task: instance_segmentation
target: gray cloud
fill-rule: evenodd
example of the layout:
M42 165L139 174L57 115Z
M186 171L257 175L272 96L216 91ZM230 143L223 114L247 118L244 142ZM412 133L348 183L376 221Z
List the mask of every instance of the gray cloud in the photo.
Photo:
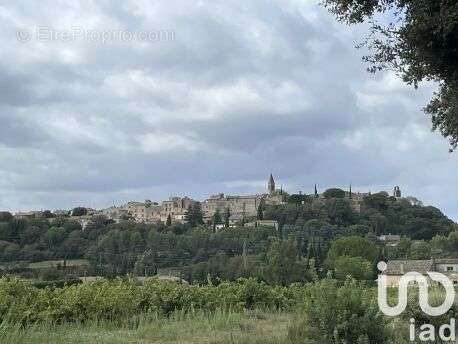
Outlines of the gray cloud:
M362 39L365 27L349 28L338 24L322 8L310 1L196 1L172 0L167 2L129 1L116 4L111 1L87 2L43 2L31 5L22 1L0 6L1 29L0 102L0 208L15 210L35 208L66 208L81 204L100 207L135 199L163 199L172 194L188 194L199 199L217 192L240 193L262 192L265 176L272 171L287 190L311 192L315 182L322 188L352 184L361 191L387 189L399 184L405 191L443 209L450 216L458 219L458 206L452 201L457 189L452 171L457 167L455 155L447 154L447 143L430 130L428 119L419 111L434 90L434 85L424 85L418 90L410 89L390 73L368 75L360 59L364 51L356 51L353 46ZM17 42L15 34L18 29L33 31L39 24L63 31L75 26L89 30L174 30L176 40L159 42L90 42L79 40L68 42Z

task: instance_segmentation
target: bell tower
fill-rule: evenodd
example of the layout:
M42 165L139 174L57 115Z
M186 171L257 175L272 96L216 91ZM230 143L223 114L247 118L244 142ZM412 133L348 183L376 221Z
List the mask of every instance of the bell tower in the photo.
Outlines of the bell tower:
M268 194L273 195L271 194L275 193L275 182L273 177L271 173L268 181L268 185L267 190L268 188Z

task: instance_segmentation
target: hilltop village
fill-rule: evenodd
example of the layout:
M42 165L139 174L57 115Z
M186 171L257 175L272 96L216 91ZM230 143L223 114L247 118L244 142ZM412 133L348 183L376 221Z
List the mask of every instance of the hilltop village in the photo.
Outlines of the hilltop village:
M340 189L329 189L322 193L319 193L315 184L313 195L305 195L301 192L291 195L277 187L272 173L267 179L266 193L250 195L226 195L222 193L216 194L201 202L186 196L182 197L172 197L161 202L146 200L142 202L136 201L131 201L119 206L114 206L104 209L98 210L82 207L78 207L72 210L41 211L19 212L15 214L16 218L32 219L36 218L60 216L70 216L79 222L83 228L90 222L93 216L102 215L116 222L127 219L131 219L139 223L185 223L188 210L197 204L200 208L205 222L210 222L215 213L227 214L230 225L240 225L256 219L260 209L265 206L280 205L286 204L293 198L299 203L311 202L315 204L324 203L328 197L344 198L355 212L360 213L364 204L364 198L372 193L365 193L353 192L350 186L347 192ZM393 197L401 199L401 190L397 185L393 191ZM333 192L338 193L333 196Z

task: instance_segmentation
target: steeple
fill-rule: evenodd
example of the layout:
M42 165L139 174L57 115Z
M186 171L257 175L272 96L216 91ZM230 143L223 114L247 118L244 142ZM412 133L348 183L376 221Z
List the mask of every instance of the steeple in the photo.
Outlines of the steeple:
M315 183L314 194L314 195L316 198L319 197L317 189L317 185Z
M269 194L273 194L275 191L275 182L272 174L270 174L270 177L268 181L268 192Z
M350 183L349 192L349 198L352 199L352 186Z

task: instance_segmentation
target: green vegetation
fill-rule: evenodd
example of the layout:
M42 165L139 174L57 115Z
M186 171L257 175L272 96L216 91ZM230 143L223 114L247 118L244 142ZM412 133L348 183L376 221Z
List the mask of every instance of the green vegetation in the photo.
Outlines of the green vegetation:
M60 288L35 288L28 283L14 278L1 278L0 283L0 341L7 343L209 343L272 343L283 344L316 343L333 344L356 343L361 344L408 343L408 318L415 317L420 323L442 324L458 310L455 305L448 314L438 318L430 318L422 314L418 305L418 296L411 292L409 307L400 318L386 318L378 310L375 288L354 280L339 281L328 278L304 285L272 286L249 279L210 285L193 286L171 282L162 282L152 279L142 285L132 279L102 280L97 282ZM440 300L443 296L440 289L431 289L432 299Z
M274 344L289 343L286 339L289 324L292 320L292 314L276 313L259 311L235 312L221 312L184 314L178 311L167 318L153 315L146 317L140 317L136 326L127 323L121 324L117 322L94 322L82 324L65 324L57 326L50 324L39 324L23 330L19 327L9 327L0 329L0 342L15 344L40 344L44 343L63 344L115 344L138 343L185 344L204 344L208 343L219 344Z
M344 198L345 196L345 191L341 189L337 188L330 188L332 189L327 189L323 194L323 195L326 199L333 198Z
M278 310L290 310L298 301L304 293L305 287L301 286L290 287L270 286L252 279L246 279L235 282L222 282L216 286L210 285L195 286L170 282L161 282L154 279L148 280L142 285L132 279L118 279L111 281L103 280L91 283L67 286L62 288L37 288L27 282L14 278L1 278L0 283L0 323L17 324L27 326L39 323L57 323L95 321L135 320L135 316L152 313L163 316L168 316L178 310L185 313L192 312L199 310L210 312L218 310L237 311L256 308Z
M455 224L436 208L423 206L415 199L397 199L382 193L365 196L360 212L355 212L348 198L341 198L339 190L330 190L327 197L319 198L303 195L290 195L288 204L275 206L263 204L256 218L279 221L279 229L268 227L229 227L229 210L215 214L211 222L203 225L201 207L195 207L188 212L189 224L138 224L128 218L116 224L102 216L94 216L84 230L70 217L49 217L32 220L19 220L6 213L0 213L0 271L3 276L0 282L0 342L17 343L61 343L65 342L110 343L317 343L336 344L353 343L364 344L405 343L408 317L420 314L417 306L409 307L405 318L389 319L380 316L376 309L375 288L376 265L380 260L400 258L419 259L456 256L458 249L458 232ZM403 236L397 246L385 246L376 236L389 233ZM167 274L180 283L162 281ZM420 318L425 322L434 323L435 319ZM90 276L81 283L81 276Z
M248 229L244 227L228 228L228 211L217 212L210 223L203 225L201 208L195 205L188 213L188 219L193 223L140 224L127 219L116 224L102 216L94 216L84 230L72 217L62 217L27 220L16 219L8 213L0 213L0 273L35 279L43 283L69 281L82 276L105 276L110 278L131 274L148 277L164 270L193 284L234 280L252 277L269 284L287 285L296 282L309 282L326 276L329 271L342 280L349 275L361 280L373 280L377 259L428 259L432 257L453 257L458 251L458 232L454 223L434 207L425 207L413 199L397 199L385 193L370 194L364 198L360 212L355 212L347 198L340 198L342 190L328 189L328 197L311 201L312 197L305 195L289 195L289 203L275 206L263 204L256 217L279 222L279 230L260 226ZM376 237L388 233L403 236L401 243L394 247L383 245ZM223 229L216 230L217 225L225 225Z

